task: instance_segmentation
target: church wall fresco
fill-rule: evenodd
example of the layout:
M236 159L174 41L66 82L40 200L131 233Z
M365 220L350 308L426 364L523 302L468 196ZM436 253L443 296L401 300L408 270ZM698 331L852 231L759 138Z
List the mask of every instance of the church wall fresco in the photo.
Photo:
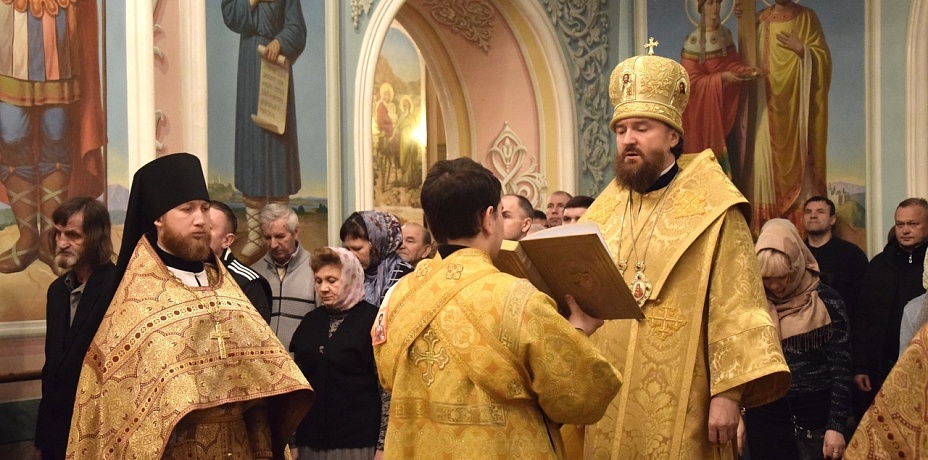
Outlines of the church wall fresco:
M795 10L804 12L776 16L771 6L774 0L757 0L754 5L759 28L751 31L758 46L755 60L751 61L749 47L739 44L748 34L740 34L734 0L709 1L679 0L679 7L648 11L647 34L662 43L654 53L683 62L692 75L696 69L688 115L700 120L691 125L699 134L686 135L688 150L709 148L712 143L718 158L739 188L752 202L752 229L756 232L767 219L777 217L789 218L801 229L802 202L811 195L826 195L836 203L838 217L837 234L866 249L866 122L864 50L865 46L864 1L833 2L822 0L803 0ZM743 81L733 90L718 94L725 101L719 106L697 102L712 96L696 94L723 78L727 70ZM705 54L700 56L699 30L703 15L698 8L703 3L703 13L719 17L721 29L705 33ZM720 141L705 139L714 119L726 118L726 114L735 122L724 127ZM789 32L795 42L764 41L764 30ZM737 45L737 57L728 56L723 43L728 36ZM794 50L795 44L802 44L806 66ZM810 96L800 97L803 77ZM701 142L689 142L701 137Z

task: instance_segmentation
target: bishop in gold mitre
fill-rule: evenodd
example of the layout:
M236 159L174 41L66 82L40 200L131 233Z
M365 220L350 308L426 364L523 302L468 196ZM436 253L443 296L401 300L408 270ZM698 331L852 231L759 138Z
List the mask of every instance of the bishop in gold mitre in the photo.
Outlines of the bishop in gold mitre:
M67 459L234 459L286 458L287 443L312 402L313 392L300 370L227 271L209 249L209 199L199 159L189 154L170 154L146 164L134 175L117 269L123 275L108 310L82 364L67 450Z
M597 222L646 320L610 320L590 338L623 375L625 382L599 422L585 427L584 457L596 459L632 458L697 459L737 458L737 429L741 409L777 400L787 391L791 377L769 314L751 235L744 216L747 202L723 172L711 150L682 156L683 134L681 118L689 97L690 79L682 66L671 59L649 55L632 57L618 64L612 73L609 90L615 113L609 126L616 137L615 179L599 196L581 220Z

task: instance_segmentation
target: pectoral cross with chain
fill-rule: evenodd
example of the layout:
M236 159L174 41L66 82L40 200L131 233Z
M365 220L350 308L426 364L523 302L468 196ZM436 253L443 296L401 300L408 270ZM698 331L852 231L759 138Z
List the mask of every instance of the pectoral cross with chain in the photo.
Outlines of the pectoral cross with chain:
M218 345L221 359L224 359L228 357L225 347L224 339L231 337L230 333L222 330L221 325L218 321L215 324L215 331L210 333L210 338L218 340Z

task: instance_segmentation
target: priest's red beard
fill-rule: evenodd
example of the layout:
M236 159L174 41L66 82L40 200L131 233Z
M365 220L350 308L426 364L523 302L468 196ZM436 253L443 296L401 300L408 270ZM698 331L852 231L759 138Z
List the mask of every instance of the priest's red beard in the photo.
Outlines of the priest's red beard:
M206 232L206 236L198 239L191 236L186 236L176 232L168 226L165 226L163 232L159 237L159 241L166 251L184 260L191 261L203 261L207 259L211 253L209 245L209 232Z
M662 171L661 166L655 159L664 157L662 155L651 152L645 153L638 149L627 149L636 152L641 160L640 164L627 164L624 162L625 152L621 152L616 155L614 166L614 172L616 179L620 185L640 193L646 193L651 186L658 180Z

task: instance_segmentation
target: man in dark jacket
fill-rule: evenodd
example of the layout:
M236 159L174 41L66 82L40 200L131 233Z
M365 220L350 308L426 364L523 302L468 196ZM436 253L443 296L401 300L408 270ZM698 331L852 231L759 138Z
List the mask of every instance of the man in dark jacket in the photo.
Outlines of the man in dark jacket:
M52 216L54 229L49 235L48 245L54 252L54 262L57 267L68 271L51 283L47 293L45 364L42 370L42 397L39 407L35 438L36 456L45 459L64 459L78 382L84 357L115 292L115 267L112 262L113 246L110 237L110 219L107 209L93 198L81 197L68 200L56 209Z
M840 238L834 234L834 226L836 222L836 205L829 199L823 196L814 196L805 201L803 220L806 236L805 242L821 268L821 279L824 284L835 289L842 296L849 317L852 321L858 306L862 280L868 265L868 259L865 253L856 245Z
M271 315L270 306L272 299L272 292L268 280L236 259L230 248L235 239L235 232L237 228L237 218L227 205L217 200L210 200L210 247L212 251L222 262L233 278L266 322L270 322Z
M928 237L928 201L922 198L908 198L900 203L895 212L895 240L886 245L883 251L871 260L865 274L858 309L852 330L852 346L855 385L866 396L856 408L859 418L870 404L898 357L901 319L906 302L926 292L922 284L923 267Z

